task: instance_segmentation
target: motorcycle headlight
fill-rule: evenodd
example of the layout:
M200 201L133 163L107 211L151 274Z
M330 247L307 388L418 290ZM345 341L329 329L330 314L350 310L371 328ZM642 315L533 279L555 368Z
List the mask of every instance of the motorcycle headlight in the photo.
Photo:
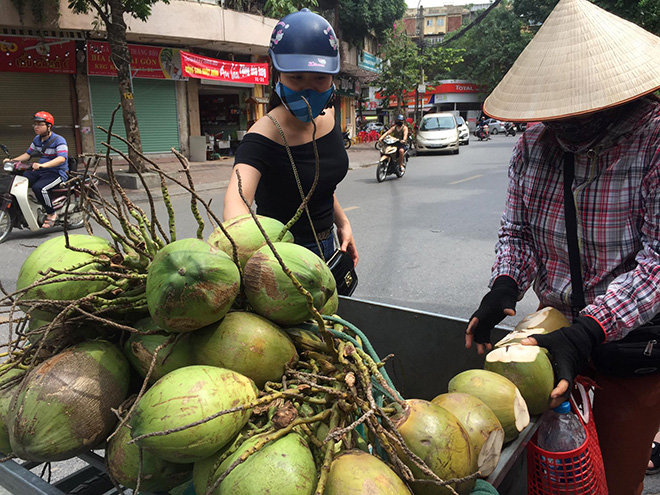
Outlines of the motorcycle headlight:
M11 162L5 162L3 165L3 167L4 171L9 172L13 171L14 167L13 163Z

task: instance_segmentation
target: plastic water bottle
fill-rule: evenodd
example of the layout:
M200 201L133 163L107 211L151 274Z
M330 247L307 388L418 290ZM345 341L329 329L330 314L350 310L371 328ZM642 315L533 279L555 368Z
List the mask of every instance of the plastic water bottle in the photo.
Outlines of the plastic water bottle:
M571 410L570 402L566 401L559 406L546 413L547 415L538 434L537 443L538 447L549 452L566 452L574 450L581 446L586 439L586 432L584 427L578 418Z
M538 447L548 452L564 453L576 450L583 445L586 439L586 430L578 418L571 410L568 400L552 410L547 412L537 438ZM583 462L584 453L569 458L563 457L541 456L545 475L549 480L564 487L557 493L566 494L582 493L574 490L576 486L584 481Z

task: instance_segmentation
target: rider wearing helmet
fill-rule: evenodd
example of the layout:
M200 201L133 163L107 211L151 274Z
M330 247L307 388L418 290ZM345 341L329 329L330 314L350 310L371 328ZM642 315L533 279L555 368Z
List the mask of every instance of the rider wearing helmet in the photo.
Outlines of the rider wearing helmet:
M27 161L34 157L39 157L39 162L31 164L33 169L22 174L27 178L32 189L37 199L43 206L47 214L42 228L53 227L57 218L49 194L50 190L68 179L68 148L65 138L51 131L54 124L54 118L49 112L39 111L33 117L33 128L36 135L27 151L13 159L13 161Z
M404 159L407 140L409 131L408 127L405 123L405 118L403 114L398 114L395 120L395 124L378 139L382 141L386 136L391 135L400 141L397 143L399 159L399 165L402 170L405 168L405 163Z
M320 254L327 260L335 250L333 231L336 227L340 250L348 252L356 264L358 255L349 220L336 199L335 188L348 172L348 157L344 148L341 128L335 123L333 77L340 69L339 45L333 29L326 19L305 8L286 16L277 23L272 33L269 50L272 66L271 80L272 94L267 115L258 120L248 131L237 150L233 172L225 195L223 217L227 220L250 212L239 194L238 173L241 180L241 190L248 203L257 202L257 213L274 218L286 223L293 218L302 202L301 196L306 196L314 185L316 166L316 151L318 151L319 175L307 209L290 228L296 242ZM282 133L291 152L290 160ZM298 185L292 161L300 181Z

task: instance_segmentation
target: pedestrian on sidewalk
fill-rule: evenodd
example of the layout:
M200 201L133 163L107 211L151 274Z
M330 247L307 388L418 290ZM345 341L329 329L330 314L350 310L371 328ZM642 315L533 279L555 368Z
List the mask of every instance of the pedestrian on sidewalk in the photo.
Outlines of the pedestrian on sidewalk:
M319 175L315 190L308 204L308 209L290 229L297 243L310 249L328 260L335 250L334 235L335 228L341 250L349 253L354 263L358 263L358 254L350 223L335 195L335 189L348 172L348 157L344 147L341 129L335 122L333 103L335 94L333 77L340 69L339 43L331 26L324 18L305 9L286 16L276 24L272 34L269 51L272 64L272 78L273 92L267 115L258 120L248 131L237 150L234 167L225 196L223 216L226 220L249 212L239 194L237 172L241 175L242 193L250 203L256 200L258 214L274 218L286 223L294 216L302 201L313 185L316 167L316 149L318 149Z
M604 345L644 331L660 309L660 103L651 94L660 88L660 38L584 0L560 0L531 42L483 105L486 115L504 121L542 121L526 131L517 143L509 166L509 184L491 278L491 289L471 318L466 331L466 348L475 344L479 353L491 349L490 330L507 316L514 316L516 302L533 286L542 307L553 306L573 320L571 325L546 335L536 335L523 341L525 345L539 345L551 351L557 384L551 394L552 408L563 401L578 373L595 377L594 415L610 495L641 495L654 435L660 426L660 373L640 375L614 373L621 361L608 358L593 369L589 361L597 363Z

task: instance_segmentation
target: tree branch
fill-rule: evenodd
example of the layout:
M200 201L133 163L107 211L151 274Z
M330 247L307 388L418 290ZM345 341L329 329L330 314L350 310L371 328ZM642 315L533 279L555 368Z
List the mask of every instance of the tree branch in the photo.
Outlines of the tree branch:
M461 37L468 31L472 28L480 23L496 6L500 4L502 0L496 0L478 16L468 25L454 36L447 40L442 42L441 46L445 47L445 46Z

